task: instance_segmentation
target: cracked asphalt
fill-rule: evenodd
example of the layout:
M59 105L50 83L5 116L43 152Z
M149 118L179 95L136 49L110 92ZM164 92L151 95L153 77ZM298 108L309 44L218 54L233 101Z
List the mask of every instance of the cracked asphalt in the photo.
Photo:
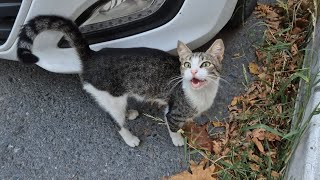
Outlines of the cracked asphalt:
M140 138L141 144L135 148L127 146L116 131L116 127L109 115L99 108L97 104L82 90L79 78L75 75L67 75L51 73L36 66L25 66L18 62L1 60L0 65L0 179L132 179L153 180L185 170L186 164L183 146L179 148L173 146L166 127L151 119L141 116L137 119L129 122L129 126L132 132ZM247 67L248 63L255 59L255 51L253 45L260 43L264 29L256 24L259 20L251 16L243 27L230 30L223 29L215 38L223 38L226 48L223 66L223 77L228 83L221 83L217 97L213 106L206 116L201 117L199 122L204 122L209 119L214 120L223 120L227 115L227 106L233 97L244 90L244 81L243 66ZM213 40L199 49L206 50L211 44Z

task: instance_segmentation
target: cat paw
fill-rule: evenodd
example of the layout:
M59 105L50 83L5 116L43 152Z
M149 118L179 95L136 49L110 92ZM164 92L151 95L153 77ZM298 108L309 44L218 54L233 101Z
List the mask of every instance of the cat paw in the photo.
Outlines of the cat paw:
M136 119L139 115L139 112L136 110L128 110L126 113L126 115L127 119L132 120Z
M174 145L177 146L183 146L184 144L184 139L180 133L178 133L170 132L170 136Z
M131 147L135 147L139 145L140 141L139 138L133 135L132 135L130 131L124 128L122 128L119 132L119 133L122 137L128 146L129 145Z
M124 139L127 145L131 146L129 147L134 147L138 146L140 142L139 138L133 135L131 135L133 136L127 139Z

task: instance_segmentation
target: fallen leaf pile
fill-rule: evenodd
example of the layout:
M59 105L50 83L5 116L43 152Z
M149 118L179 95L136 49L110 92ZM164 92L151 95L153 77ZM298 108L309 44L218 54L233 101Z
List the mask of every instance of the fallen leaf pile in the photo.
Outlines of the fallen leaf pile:
M187 171L184 171L176 175L169 177L163 177L162 180L216 180L216 175L214 174L217 170L217 168L213 165L206 167L207 163L207 161L202 161L198 164L191 160L190 165L191 172Z
M208 133L208 124L200 126L191 123L184 131L191 149L201 150L211 164L210 175L215 169L220 178L243 179L278 179L283 175L286 164L286 156L290 150L288 143L292 117L298 88L298 84L301 78L306 80L303 69L298 70L302 67L304 50L311 26L310 18L311 18L312 1L302 0L290 0L286 3L278 1L278 4L274 6L263 4L258 4L254 13L258 18L262 18L266 24L265 39L265 43L256 49L257 61L249 63L248 70L255 78L253 82L247 86L246 92L233 98L228 107L230 113L226 123L220 123L213 122L213 126L223 126L225 129L225 134L216 138L210 137ZM203 163L199 166L191 165L192 172L198 172L191 175L187 171L172 177L172 179L185 177L180 179L202 179L201 175L198 178L192 177L200 174L204 174Z
M188 141L189 145L195 148L203 150L210 152L212 152L213 144L212 140L209 135L208 132L208 126L207 124L200 126L197 125L193 122L189 122L184 125L183 129L185 133L184 134L188 139Z

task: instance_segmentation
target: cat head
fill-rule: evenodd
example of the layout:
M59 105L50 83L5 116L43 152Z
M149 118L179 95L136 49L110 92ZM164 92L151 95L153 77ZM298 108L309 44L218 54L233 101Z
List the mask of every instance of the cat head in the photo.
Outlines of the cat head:
M216 84L220 77L221 65L224 53L224 45L222 39L217 39L212 45L206 52L199 52L193 53L185 44L180 41L178 43L177 49L181 65L180 69L185 85L190 85L191 89L199 90L205 87L210 84L214 83Z

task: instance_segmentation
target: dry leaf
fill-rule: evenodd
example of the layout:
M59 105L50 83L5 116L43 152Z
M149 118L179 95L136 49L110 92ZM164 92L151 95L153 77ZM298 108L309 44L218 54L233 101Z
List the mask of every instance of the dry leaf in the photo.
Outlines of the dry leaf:
M225 148L223 152L221 154L222 156L226 156L230 151L230 148Z
M230 112L233 111L239 111L238 107L229 105L228 108L228 109Z
M236 96L237 97L232 98L234 99L232 100L230 105L233 106L235 106L238 102L238 101L240 98Z
M282 105L280 103L279 106L278 104L276 108L279 114L282 114Z
M278 15L280 14L278 14L274 11L269 10L267 13L267 14L266 18L270 20L278 20L280 16Z
M233 124L229 125L230 129L230 132L234 132L237 127L238 127L236 123L231 123Z
M254 129L252 132L251 136L254 137L258 138L260 140L264 140L265 136L265 129L260 128L258 129Z
M264 154L265 154L264 148L261 142L255 137L253 138L252 139L252 140L257 147L260 152Z
M305 28L309 23L309 21L307 19L303 18L297 18L295 22L296 26L300 28Z
M225 144L228 143L229 139L230 129L230 124L226 123L228 124L225 124L225 128L226 132L225 133L225 137L224 142Z
M293 30L291 32L292 35L297 35L302 32L302 29L298 27L297 27L293 28Z
M173 176L167 177L163 177L162 180L215 180L217 179L213 177L213 173L214 173L216 169L214 165L208 166L210 167L204 167L206 166L206 162L202 161L199 165L192 161L190 163L190 168L192 172L192 174L187 171L184 171L180 173Z
M281 21L272 21L266 20L266 22L270 28L275 29L273 30L278 30L280 27Z
M277 152L275 151L271 151L264 154L273 158L277 158L276 157Z
M274 44L278 43L277 42L277 41L273 35L275 33L274 30L270 29L269 28L266 32L266 34L265 34L267 39L269 40L267 41L270 41Z
M247 90L246 94L249 94L253 92L257 87L256 85L252 84L250 88Z
M249 165L252 170L255 171L259 171L260 170L260 166L254 163L250 163Z
M258 100L250 100L249 103L252 107L257 101Z
M312 7L311 3L312 5L312 1L306 0L302 0L301 3L301 8L305 11L306 11L311 7Z
M266 57L265 53L261 52L263 51L256 50L256 55L259 61L260 61Z
M258 3L257 2L257 7L256 5L255 10L261 13L262 15L266 16L268 12L272 10L272 9L269 5Z
M249 63L249 72L256 75L260 74L259 70L259 66L255 63Z
M259 174L257 178L257 180L269 180L261 174Z
M260 160L259 156L255 155L253 151L251 150L250 149L248 153L249 159L249 160L257 162L261 161Z
M288 9L292 9L294 4L294 0L288 0L287 5L288 3Z
M225 126L224 123L223 123L219 121L212 121L212 125L215 127L221 127Z
M263 80L267 79L266 78L266 73L262 73L258 75L259 78Z
M217 141L213 141L213 150L215 154L219 155L221 153L222 149L221 145L222 147L222 143Z
M272 177L276 179L278 179L280 177L280 173L276 172L277 171L272 171L271 174Z
M292 56L296 56L298 53L298 49L297 44L294 43L291 47L291 52Z
M265 138L269 141L277 141L275 140L279 141L282 139L279 137L279 136L269 132L268 131L265 135Z
M195 148L196 148L212 152L212 140L209 135L208 132L208 124L203 125L199 126L194 122L189 122L184 125L183 130L185 131L185 135L186 135L188 139L188 143Z
M254 120L252 121L251 121L247 124L251 126L252 126L258 123L260 121L258 120Z

